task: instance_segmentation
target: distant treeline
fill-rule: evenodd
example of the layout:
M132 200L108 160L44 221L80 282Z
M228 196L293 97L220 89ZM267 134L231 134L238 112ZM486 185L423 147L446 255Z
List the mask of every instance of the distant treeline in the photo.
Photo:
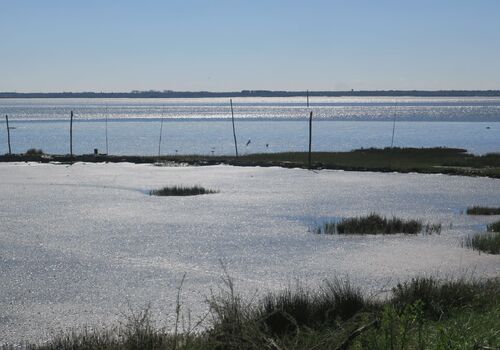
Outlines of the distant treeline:
M292 91L250 90L243 90L239 92L221 92L199 91L157 91L151 90L149 91L113 92L70 92L36 93L0 92L0 98L196 98L219 97L287 97L306 96L308 92L310 96L322 96L331 97L354 96L405 96L428 97L500 97L500 90L437 90L433 91L411 90L388 90L366 91Z

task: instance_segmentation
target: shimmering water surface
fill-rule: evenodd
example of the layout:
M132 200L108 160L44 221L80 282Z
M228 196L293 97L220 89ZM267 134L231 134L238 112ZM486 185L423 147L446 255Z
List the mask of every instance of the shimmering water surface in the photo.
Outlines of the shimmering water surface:
M174 310L176 291L184 272L186 276L181 302L192 310L194 318L206 309L205 299L221 280L223 263L234 278L238 290L248 297L292 284L298 279L311 286L317 286L324 278L348 277L368 293L387 289L398 281L421 275L457 276L472 273L477 277L499 275L500 257L475 252L461 247L461 239L471 233L484 230L487 223L500 217L472 217L461 213L470 205L499 206L500 180L440 175L363 173L325 170L316 172L299 169L218 166L208 167L158 167L151 165L116 164L76 164L71 166L29 163L0 164L0 342L40 341L63 329L109 324L123 318L122 314L145 307L150 301L154 316L166 323ZM408 218L421 218L424 222L443 223L441 235L350 236L346 237L317 235L308 231L313 224L324 219L367 214L373 211ZM173 184L200 185L219 190L217 194L189 197L150 197L147 190Z
M311 107L306 109L304 97L289 98L234 98L237 137L242 150L247 153L262 152L301 151L307 148L308 127L307 118L309 110L313 111L314 118L313 137L313 149L321 151L348 150L363 147L385 147L391 144L393 121L396 121L394 146L424 147L435 146L462 147L476 154L500 151L500 98L476 98L356 97L311 97ZM233 154L231 116L228 99L215 98L197 99L0 99L0 114L10 116L12 147L14 152L21 153L30 148L40 148L49 153L69 153L69 113L74 110L74 153L92 153L95 147L102 153L106 152L106 123L108 135L108 153L113 154L134 154L149 155L157 153L161 118L165 121L163 131L162 154L212 154ZM0 130L0 153L7 153L6 132Z

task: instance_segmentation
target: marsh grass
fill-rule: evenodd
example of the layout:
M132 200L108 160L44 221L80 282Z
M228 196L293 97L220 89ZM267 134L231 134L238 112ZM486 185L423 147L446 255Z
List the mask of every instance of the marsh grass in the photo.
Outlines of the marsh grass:
M442 224L440 223L427 223L425 226L425 233L430 235L431 234L440 234L442 229Z
M312 291L302 287L298 287L294 289L288 289L278 293L268 294L261 302L257 311L259 319L262 319L266 330L274 334L282 334L294 332L303 327L314 328L326 324L332 325L341 320L346 320L352 317L359 312L372 306L372 303L364 297L359 288L355 288L348 281L334 280L332 281L325 281L323 286L317 291Z
M500 232L500 221L497 221L492 223L488 225L487 226L487 230L491 232Z
M500 232L489 232L487 233L481 233L466 237L463 242L462 245L468 248L482 252L493 254L500 254Z
M328 222L324 223L315 229L315 232L319 234L394 234L398 233L415 234L421 232L424 227L420 220L406 220L394 217L390 219L371 212L371 214L365 216L343 219L337 222ZM426 226L426 232L430 233L441 230L439 223L437 226L429 225Z
M499 349L500 339L498 329L500 322L498 316L500 309L498 295L490 295L488 300L483 300L483 305L479 307L466 304L462 307L452 308L442 319L435 320L427 316L422 301L418 300L414 303L399 307L389 304L385 305L379 314L378 323L363 334L356 338L348 349L385 350L391 349L406 350L424 350L429 349L444 350Z
M207 189L203 187L197 185L195 186L189 186L191 187L183 186L176 186L164 187L156 190L152 190L148 193L151 195L158 196L189 196L218 193L218 191Z
M490 207L475 206L467 208L466 213L468 215L500 215L500 207Z
M500 291L498 280L486 281L482 281L463 278L461 279L440 280L430 277L413 278L411 281L398 284L392 291L393 295L391 303L400 308L413 304L419 300L422 304L422 308L426 315L434 319L440 319L448 314L453 309L468 306L480 307L483 302L488 298L493 297Z

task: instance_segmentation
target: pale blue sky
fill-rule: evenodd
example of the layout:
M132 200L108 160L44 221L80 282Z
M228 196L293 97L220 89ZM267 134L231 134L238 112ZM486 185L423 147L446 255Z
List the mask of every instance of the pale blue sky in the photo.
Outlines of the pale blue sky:
M274 0L232 1L204 0L154 1L104 0L78 1L60 0L0 0L0 91L122 91L155 89L224 91L247 89L297 90L394 89L500 89L500 0L376 0L284 1Z

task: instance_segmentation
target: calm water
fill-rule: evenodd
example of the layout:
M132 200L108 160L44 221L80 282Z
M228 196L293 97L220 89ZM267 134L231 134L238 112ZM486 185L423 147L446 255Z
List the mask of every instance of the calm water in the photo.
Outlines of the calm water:
M485 225L500 218L462 215L465 208L472 205L498 206L500 180L457 176L331 171L312 172L299 169L218 166L204 167L166 167L126 164L77 164L70 166L30 163L2 163L0 169L0 342L43 341L60 331L123 321L123 314L130 315L130 309L139 310L151 303L151 310L160 327L173 325L177 288L184 273L187 277L182 289L182 306L192 311L193 320L206 311L211 288L217 293L222 274L221 261L234 279L237 291L248 300L256 300L268 290L278 290L299 280L315 289L324 279L347 278L369 294L389 289L397 283L418 276L458 277L473 274L477 278L500 275L499 257L462 248L460 243L466 235L485 230ZM443 224L441 235L323 236L309 231L315 222L330 218L365 215L371 212ZM212 195L187 197L157 197L147 195L146 190L172 184L197 184L221 191Z
M91 153L95 147L101 152L106 152L106 117L108 134L108 153L113 154L157 154L160 126L160 119L164 118L162 154L188 153L209 154L231 154L233 150L230 107L226 98L207 98L203 99L0 99L0 113L10 117L13 153L21 153L32 147L41 148L48 153L69 153L69 113L74 110L74 153ZM390 147L393 122L396 119L395 145L420 147L441 146L465 148L474 153L500 152L500 98L396 98L376 97L320 98L311 98L311 109L314 113L314 149L319 151L346 150L363 147ZM303 151L307 146L307 117L309 109L305 108L304 98L234 98L237 135L242 153L291 151ZM6 132L4 123L0 128L0 153L7 152Z

